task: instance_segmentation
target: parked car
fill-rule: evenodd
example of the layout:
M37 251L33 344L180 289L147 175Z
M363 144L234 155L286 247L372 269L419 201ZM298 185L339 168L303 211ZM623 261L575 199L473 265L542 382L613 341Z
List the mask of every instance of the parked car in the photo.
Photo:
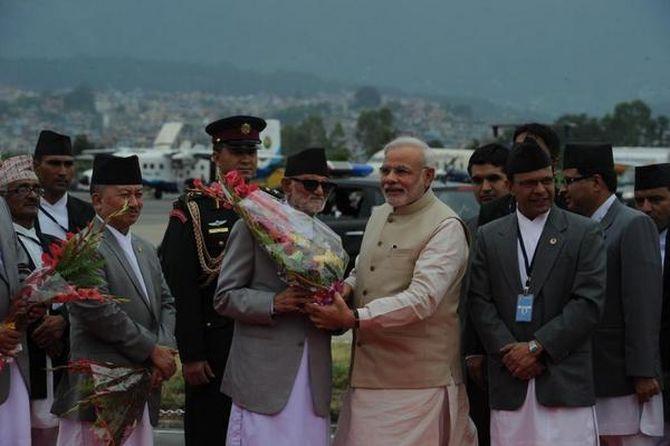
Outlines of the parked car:
M373 208L384 203L384 198L381 191L378 177L372 176L371 177L345 178L338 178L331 180L338 185L327 201L324 211L319 218L341 236L344 248L350 257L349 270L353 267L355 259L359 252L365 227ZM461 218L465 220L474 216L478 213L479 207L472 192L472 185L461 183L445 183L433 182L433 190L437 197L451 207Z

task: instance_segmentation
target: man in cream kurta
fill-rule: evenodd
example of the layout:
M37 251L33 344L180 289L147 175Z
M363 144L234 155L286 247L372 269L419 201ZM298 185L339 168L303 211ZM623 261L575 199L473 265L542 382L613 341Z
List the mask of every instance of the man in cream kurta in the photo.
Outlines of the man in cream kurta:
M387 445L416 446L477 444L476 431L468 416L468 405L460 369L460 326L457 312L462 278L466 269L468 247L464 225L448 206L439 201L429 188L435 174L430 162L430 149L419 139L403 137L386 144L380 182L387 203L375 209L367 226L356 268L346 281L344 298L352 298L353 311L348 308L340 295L336 296L334 305L327 307L310 305L308 310L317 326L330 329L355 327L349 388L342 408L335 440L335 445Z

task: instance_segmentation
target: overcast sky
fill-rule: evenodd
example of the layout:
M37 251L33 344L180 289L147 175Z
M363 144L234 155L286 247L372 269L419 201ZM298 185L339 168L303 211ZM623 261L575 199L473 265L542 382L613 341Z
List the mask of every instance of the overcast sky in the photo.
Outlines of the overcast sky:
M355 83L398 87L406 91L487 98L504 104L538 107L550 103L557 111L608 110L615 102L639 97L652 102L670 102L670 0L311 0L103 0L0 0L0 57L130 56L135 58L206 62L228 61L242 68L254 68L269 72L276 70L304 71L325 78Z

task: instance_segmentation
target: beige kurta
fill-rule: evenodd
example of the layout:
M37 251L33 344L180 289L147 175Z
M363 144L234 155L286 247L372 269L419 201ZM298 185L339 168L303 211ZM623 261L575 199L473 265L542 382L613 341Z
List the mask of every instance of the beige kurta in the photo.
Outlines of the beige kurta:
M464 446L477 444L476 428L468 416L469 409L464 384L452 382L445 386L431 386L412 388L378 388L352 387L346 394L338 424L334 446L387 446L432 446L445 445ZM361 330L382 330L395 327L402 327L424 320L434 314L444 298L454 286L459 287L464 265L467 259L467 243L461 223L456 219L446 219L436 228L415 262L413 278L405 290L394 295L378 298L358 309ZM356 271L346 280L351 286L356 287ZM423 345L416 344L417 354L421 356Z

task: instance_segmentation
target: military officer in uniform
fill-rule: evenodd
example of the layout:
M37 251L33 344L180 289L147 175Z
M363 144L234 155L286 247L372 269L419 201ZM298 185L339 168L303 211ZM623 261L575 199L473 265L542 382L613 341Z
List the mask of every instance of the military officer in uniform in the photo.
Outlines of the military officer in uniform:
M176 334L186 387L184 424L186 445L224 444L232 400L219 390L233 335L233 320L218 314L213 308L213 299L220 267L230 231L238 217L232 209L225 208L222 203L189 190L175 202L160 250L163 272L176 300ZM263 119L250 116L233 116L213 122L205 129L212 139L213 148L212 159L220 176L237 169L246 179L253 178L256 172L258 146L261 142L259 134L267 125Z

